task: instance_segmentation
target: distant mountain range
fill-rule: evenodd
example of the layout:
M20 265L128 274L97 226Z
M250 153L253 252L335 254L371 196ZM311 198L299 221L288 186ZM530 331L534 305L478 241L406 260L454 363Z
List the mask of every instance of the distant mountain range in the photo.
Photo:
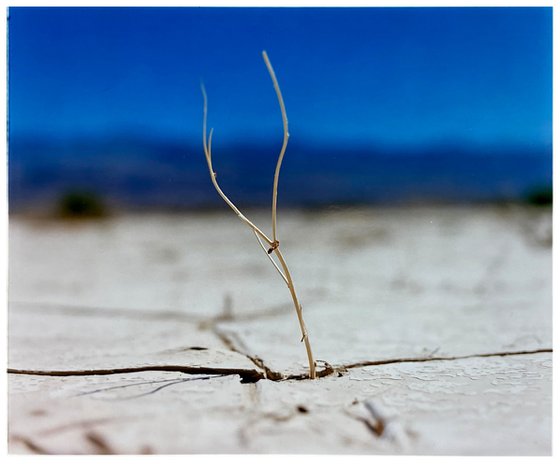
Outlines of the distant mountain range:
M340 204L389 204L521 201L535 188L549 187L552 183L552 147L500 147L474 148L466 145L454 144L404 149L339 145L307 146L290 142L280 176L279 203L280 207L321 207ZM178 209L222 207L222 202L211 185L201 145L126 137L99 139L54 140L12 137L9 142L9 203L11 212L45 210L53 207L64 193L74 190L91 191L117 209ZM269 205L274 171L280 145L244 144L221 146L214 145L214 163L219 182L232 200L242 206L260 207Z

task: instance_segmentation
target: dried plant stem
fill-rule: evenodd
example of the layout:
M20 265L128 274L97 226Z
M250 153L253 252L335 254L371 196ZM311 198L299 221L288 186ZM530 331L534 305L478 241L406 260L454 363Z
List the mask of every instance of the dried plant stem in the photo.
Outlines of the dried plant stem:
M289 137L288 125L288 121L284 103L278 82L275 73L265 50L262 54L274 86L281 111L283 123L283 144L278 159L275 171L273 187L272 210L272 229L273 241L277 241L277 216L276 212L277 208L277 193L280 169L287 146Z
M241 213L239 209L232 203L219 186L217 180L217 175L213 168L211 153L211 145L213 129L211 129L207 144L207 128L206 130L207 122L207 96L203 84L201 87L204 99L203 139L204 150L212 182L218 193L226 203L237 215L244 222L257 234L271 246L274 244L260 229Z
M296 312L302 335L301 341L304 342L307 354L309 365L310 378L312 379L316 378L315 363L307 331L303 317L302 307L298 300L292 278L283 256L280 250L276 247L275 253L278 258L286 276L288 287L290 291Z
M305 344L309 365L309 377L312 379L316 378L315 362L303 316L302 307L298 299L291 274L280 249L280 245L277 235L277 224L276 211L279 174L289 137L288 128L288 122L285 107L279 86L273 69L266 52L262 51L262 55L274 85L282 114L284 133L283 143L276 167L273 186L272 213L272 240L243 214L224 193L217 182L217 175L213 168L211 147L213 130L210 130L207 141L207 96L203 84L202 89L204 101L203 132L203 145L210 175L213 184L218 193L230 208L235 212L238 217L252 229L261 247L276 269L288 287L293 301L302 335L302 340ZM280 267L271 256L273 251L280 263ZM263 241L269 246L268 250Z

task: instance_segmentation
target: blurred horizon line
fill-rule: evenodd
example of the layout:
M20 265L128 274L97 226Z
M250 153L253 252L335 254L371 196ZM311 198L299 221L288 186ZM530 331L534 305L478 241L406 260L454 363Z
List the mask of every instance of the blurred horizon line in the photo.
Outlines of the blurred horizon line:
M441 203L449 204L524 201L536 190L547 190L552 184L552 146L480 146L449 142L429 147L382 147L362 143L322 146L298 141L289 144L280 175L279 206L320 208L331 205L383 205ZM123 136L102 140L82 138L73 141L12 138L9 144L9 212L32 210L52 210L68 192L89 192L119 209L140 209L181 210L220 207L221 200L212 187L202 147L188 141L163 141L148 137ZM269 205L273 175L282 139L274 142L242 141L227 144L214 142L214 168L218 174L218 180L228 195L240 207L263 207Z

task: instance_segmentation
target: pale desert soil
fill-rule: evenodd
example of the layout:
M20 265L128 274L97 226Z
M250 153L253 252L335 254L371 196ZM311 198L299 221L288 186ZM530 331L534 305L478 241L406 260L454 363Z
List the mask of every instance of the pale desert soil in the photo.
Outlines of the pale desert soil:
M231 213L126 215L95 222L69 223L14 216L10 219L9 344L9 444L11 453L300 453L469 454L551 454L552 296L550 211L507 206L386 209L346 209L317 212L279 212L280 243L295 280L320 371L331 374L315 381L305 380L306 358L287 289L250 233ZM267 212L250 214L264 229L270 220Z

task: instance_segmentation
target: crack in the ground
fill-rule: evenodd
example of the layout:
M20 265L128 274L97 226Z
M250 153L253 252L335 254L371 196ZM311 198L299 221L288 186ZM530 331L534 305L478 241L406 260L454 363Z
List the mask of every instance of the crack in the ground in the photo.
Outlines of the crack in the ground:
M365 361L338 366L333 369L336 371L371 366L412 362L429 362L434 361L457 360L484 357L497 357L512 356L553 352L552 348L545 348L543 349L527 350L483 353L455 356L442 356L420 357L406 357L389 359L372 361Z
M262 359L256 356L249 355L246 349L240 348L236 345L232 338L222 331L218 329L214 323L209 329L221 340L228 349L244 356L248 358L255 366L264 371L266 379L273 380L279 380L283 378L283 374L272 370L266 365ZM238 339L238 344L243 345L242 341Z
M10 301L8 306L15 306L26 311L43 313L48 312L52 314L56 313L77 316L90 316L121 317L135 319L139 317L154 320L175 320L196 323L201 330L212 330L215 325L221 322L242 322L270 318L285 314L289 311L291 305L287 304L276 305L260 310L249 311L241 313L236 313L229 311L223 311L211 317L206 317L184 311L179 311L161 308L147 309L127 309L123 307L110 307L78 305L63 303L46 303L26 301Z
M199 367L171 365L143 366L124 368L77 370L36 370L7 368L7 374L49 376L83 376L120 374L153 371L182 372L187 374L228 375L239 375L242 383L255 383L262 379L276 381L299 380L309 379L308 373L287 375L269 369L260 358L248 355L239 351L233 344L232 346L235 351L246 356L258 367L264 370L264 374L256 370L246 369ZM341 376L349 369L371 366L404 363L411 363L456 360L475 358L515 356L543 353L552 353L554 349L547 349L471 354L467 355L399 358L371 361L365 361L337 366L332 366L324 360L325 368L317 371L317 377L320 378L335 374ZM227 343L232 343L226 336Z
M219 377L223 377L226 375L213 375L211 376L204 376L192 378L185 378L169 379L161 381L141 382L104 388L82 393L76 396L92 395L98 393L112 390L121 389L143 385L149 385L159 383L164 383L160 385L149 391L133 395L125 396L120 396L116 398L104 399L107 401L117 401L135 399L151 395L171 386L183 383L199 380L207 380Z
M111 455L118 454L109 444L105 438L101 435L93 431L88 431L83 437L93 446L96 451L96 454L107 455Z
M167 309L153 309L149 310L141 309L131 309L111 307L91 306L74 305L70 304L46 303L19 301L10 301L8 306L17 306L18 310L22 310L33 312L41 312L41 314L48 312L51 314L59 314L75 316L102 316L111 318L120 317L135 319L144 318L151 320L177 320L196 323L202 323L205 319L198 315L191 314L183 311L175 311Z
M275 381L292 379L298 380L306 377L298 375L285 375L268 367L260 357L249 354L241 339L234 333L229 336L217 328L220 322L238 322L278 316L285 313L290 308L288 304L277 305L264 310L240 314L234 314L231 310L231 302L226 300L223 311L215 316L205 318L179 311L161 310L129 310L122 308L106 308L65 304L43 303L19 301L11 301L9 305L15 305L29 311L40 311L44 313L45 309L53 313L69 314L75 316L85 316L132 317L136 319L139 313L143 318L161 320L171 319L197 323L200 330L208 330L218 337L229 350L248 358L259 370L264 371L264 378ZM261 372L246 370L230 370L207 368L193 368L186 366L158 366L150 370L166 370L175 372L229 375L227 373L238 374L242 377L242 383L251 383L260 380L263 376ZM54 371L20 370L8 369L8 373L61 376L66 375L100 375L143 371L151 369L140 367L138 368L106 369L98 369L87 371ZM326 362L326 369L317 373L319 378L333 373L332 367ZM182 347L172 351L182 351L188 349L207 349L203 347Z
M270 421L276 423L282 423L287 422L299 415L303 414L307 414L310 412L305 406L297 405L294 410L283 414L274 412L254 412L250 417L238 430L237 434L240 444L243 448L247 448L251 442L250 436L252 428L256 426L259 422Z
M481 357L496 357L511 356L542 353L551 353L553 349L545 348L545 349L510 351L500 352L484 353L456 356L435 356L431 355L427 357L408 357L369 361L364 361L334 366L325 361L316 361L324 363L324 368L316 372L317 377L320 378L335 374L341 376L349 369L371 366L411 362L423 362L466 359ZM247 353L248 350L238 337L237 341L242 347L237 346L232 338L237 337L235 333L229 335L219 329L215 325L210 328L230 350L245 356L255 364L259 368L265 372L265 378L272 381L302 380L309 379L308 373L296 374L284 374L269 368L261 358Z
M19 442L23 444L28 450L36 454L47 455L54 454L47 450L30 438L25 436L19 435L11 435L9 441L10 442Z
M92 395L97 393L128 388L132 387L148 385L153 385L161 383L177 382L181 380L199 380L204 379L204 380L212 378L222 377L224 375L216 375L212 376L197 377L193 379L185 379L180 377L172 379L158 380L154 380L142 382L130 383L123 385L118 385L109 387L101 388L94 390L83 392L76 395L77 396L83 396Z
M385 409L382 405L372 400L367 400L360 402L354 399L353 406L361 404L363 408L362 412L354 412L346 408L342 410L347 416L364 424L375 440L381 439L391 441L399 448L404 449L408 447L409 439L415 436L415 433L401 424L398 417L395 413Z
M228 334L218 328L218 323L228 321L250 320L262 317L270 317L285 311L286 305L281 305L272 308L268 311L258 312L242 315L234 315L226 308L222 314L204 319L183 312L163 311L141 311L143 316L156 319L180 319L194 322L198 320L200 329L210 331L219 338L226 348L247 358L263 373L256 370L183 366L173 365L145 366L126 368L58 371L54 370L40 370L8 369L8 373L17 374L56 376L75 376L116 374L147 371L161 371L180 372L188 374L240 375L242 383L253 383L263 378L274 381L291 380L303 380L309 378L308 374L284 374L267 366L262 358L248 354L248 349L240 338L233 332ZM406 357L381 360L365 361L340 365L334 367L325 361L321 361L324 365L324 369L317 371L317 377L321 378L334 374L341 376L349 369L371 366L410 362L422 362L465 359L479 357L507 356L548 352L552 352L552 349L539 349L528 351L514 351L454 356ZM52 305L41 303L11 302L31 310L47 307L55 312L70 313L74 315L97 315L137 317L138 310L134 311L114 308L106 309L68 305ZM189 349L206 349L199 347L189 347Z
M242 313L234 313L230 310L225 310L213 317L202 320L199 324L199 328L203 330L209 330L213 331L217 324L221 322L235 322L250 321L275 317L286 314L290 310L290 305L286 304L282 304L267 308L263 310L249 311Z
M301 380L309 378L309 374L295 374L289 375L273 370L267 366L262 358L257 356L248 354L248 350L243 343L235 333L227 334L223 331L217 328L217 326L213 326L212 329L213 333L223 342L228 349L246 357L265 373L265 378L272 381L293 380ZM334 373L333 367L325 361L316 361L324 363L324 369L315 371L318 378L327 376ZM237 346L233 339L233 338L237 338Z
M7 368L7 374L15 374L47 376L79 376L102 375L121 374L141 372L156 371L179 372L190 374L225 375L240 375L242 383L252 383L256 382L264 377L262 373L252 369L217 368L193 366L165 365L158 365L154 366L143 366L124 368L100 369L78 370L40 370L18 369Z

